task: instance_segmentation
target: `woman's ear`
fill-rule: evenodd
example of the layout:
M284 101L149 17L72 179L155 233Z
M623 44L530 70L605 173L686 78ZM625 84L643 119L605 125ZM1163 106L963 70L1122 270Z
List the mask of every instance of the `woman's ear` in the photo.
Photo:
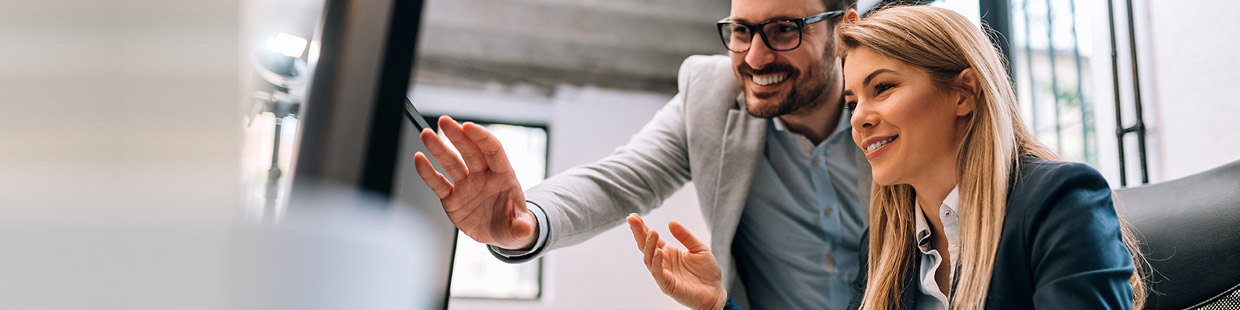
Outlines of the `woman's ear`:
M966 68L959 73L954 82L962 89L960 100L956 104L956 116L966 116L973 112L978 98L980 98L980 92L981 88L975 72L972 68Z
M848 9L844 14L842 18L842 19L848 23L852 23L854 24L858 22L860 17L857 11L853 9Z

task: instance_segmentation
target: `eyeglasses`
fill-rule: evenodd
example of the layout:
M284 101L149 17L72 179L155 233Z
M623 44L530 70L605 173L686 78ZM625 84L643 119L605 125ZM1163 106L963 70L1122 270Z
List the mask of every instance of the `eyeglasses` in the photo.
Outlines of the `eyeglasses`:
M767 47L774 51L788 51L798 48L802 39L802 30L805 26L842 15L845 11L841 10L835 10L799 19L779 20L773 20L754 25L733 21L729 18L725 18L717 22L718 31L726 48L732 52L741 53L747 52L750 48L754 31L760 36Z

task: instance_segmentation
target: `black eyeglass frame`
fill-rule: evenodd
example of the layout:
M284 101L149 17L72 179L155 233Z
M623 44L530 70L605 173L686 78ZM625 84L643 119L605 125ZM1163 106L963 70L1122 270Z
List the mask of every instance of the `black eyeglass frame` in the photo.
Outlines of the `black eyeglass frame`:
M841 16L847 11L843 10L835 10L814 15L799 19L792 19L770 20L754 25L733 21L729 17L721 19L717 23L717 31L723 44L727 50L737 53L744 53L748 51L752 48L752 38L751 36L750 47L742 51L733 50L729 47L728 40L724 35L724 27L733 24L741 25L746 27L752 32L758 33L761 37L764 44L771 50L781 52L794 50L800 46L803 39L803 30L805 26L827 20L836 17ZM797 42L795 46L785 49L777 49L771 46L770 41L762 28L768 24L776 22L791 22L797 25L798 29Z

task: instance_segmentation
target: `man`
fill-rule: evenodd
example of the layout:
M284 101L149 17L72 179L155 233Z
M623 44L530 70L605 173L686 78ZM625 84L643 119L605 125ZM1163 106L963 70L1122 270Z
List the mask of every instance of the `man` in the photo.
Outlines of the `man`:
M557 174L523 193L498 141L477 124L462 125L444 116L438 122L461 156L455 156L429 129L420 135L453 182L433 170L424 154L415 154L415 164L424 181L437 193L453 223L474 240L489 244L494 255L508 262L526 262L550 250L578 243L620 224L629 213L645 214L690 180L695 181L702 212L711 230L711 246L721 266L724 283L737 303L749 309L844 309L850 296L850 281L857 274L857 243L866 223L870 179L868 163L852 143L848 118L841 108L842 76L833 37L840 18L856 19L855 0L733 0L730 17L719 22L718 29L731 58L720 56L690 56L678 72L679 93L627 144L605 159Z

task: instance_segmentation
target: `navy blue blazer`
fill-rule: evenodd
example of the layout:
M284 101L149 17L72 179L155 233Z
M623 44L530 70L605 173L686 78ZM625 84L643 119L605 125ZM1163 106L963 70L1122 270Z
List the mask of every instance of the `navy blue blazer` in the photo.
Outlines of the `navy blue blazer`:
M1094 169L1084 164L1048 161L1030 157L1022 157L1018 173L1012 174L1007 209L986 303L988 309L1131 309L1133 300L1133 293L1128 281L1135 269L1130 253L1122 241L1120 225L1112 201L1111 191L1105 179ZM918 255L912 255L905 271L900 309L915 309L919 264ZM868 250L860 253L861 270L854 284L854 294L849 309L857 309L864 292ZM868 249L868 235L862 237L860 249ZM916 254L915 244L910 241L909 245Z
M1121 231L1111 197L1111 190L1103 177L1095 169L1083 164L1048 161L1030 157L1022 157L1018 172L1011 176L1008 204L986 303L988 309L1130 309L1134 299L1128 281L1134 270L1132 259L1121 239ZM918 284L919 257L911 254L905 271L901 299L899 303L900 309L916 309L916 295L919 291ZM855 281L849 309L857 309L864 294L868 253L868 232L861 238L860 269ZM726 309L740 309L730 299ZM909 247L916 254L916 244L910 240Z

